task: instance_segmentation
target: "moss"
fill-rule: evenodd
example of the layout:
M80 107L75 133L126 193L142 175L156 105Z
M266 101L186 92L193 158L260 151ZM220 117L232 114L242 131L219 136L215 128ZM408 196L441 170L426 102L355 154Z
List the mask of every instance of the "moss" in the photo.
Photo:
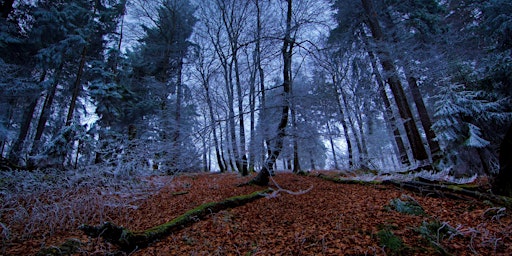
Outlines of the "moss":
M384 248L389 255L401 255L406 248L404 244L402 239L394 234L390 229L386 228L381 230L377 233L377 238L378 236L380 246Z
M462 191L465 189L459 185L447 185L447 188L454 191Z
M404 195L402 195L403 201L399 198L397 198L390 200L389 207L394 210L398 212L413 215L419 216L423 216L427 214L425 212L424 210L415 200L408 196Z
M245 195L231 197L219 202L211 202L203 204L166 223L151 228L143 231L131 231L123 227L117 226L108 222L98 227L94 227L86 225L82 225L80 229L90 236L101 236L106 240L121 247L125 251L131 251L136 248L146 247L154 241L164 237L174 232L192 224L197 220L225 209L239 206L248 203L264 196L265 193L270 193L270 189L258 191Z

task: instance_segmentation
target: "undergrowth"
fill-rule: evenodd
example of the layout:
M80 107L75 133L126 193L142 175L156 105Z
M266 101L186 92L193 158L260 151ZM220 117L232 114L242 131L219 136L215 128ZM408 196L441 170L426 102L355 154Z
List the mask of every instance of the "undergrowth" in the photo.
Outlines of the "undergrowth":
M389 228L385 228L377 232L377 238L379 239L379 243L381 247L383 247L384 250L391 255L401 255L402 253L406 248L406 247L402 239L394 234Z
M415 199L407 195L402 195L401 198L397 198L390 200L389 207L390 208L398 212L413 215L422 216L426 215L425 211L424 210Z
M3 255L12 240L21 241L35 238L44 239L49 237L60 231L74 229L83 223L101 223L109 220L114 216L118 221L125 222L129 221L129 212L137 208L137 202L149 195L151 191L160 189L164 184L150 184L143 174L126 171L118 171L113 168L95 168L67 171L52 169L28 171L20 170L0 172L0 227L1 251Z

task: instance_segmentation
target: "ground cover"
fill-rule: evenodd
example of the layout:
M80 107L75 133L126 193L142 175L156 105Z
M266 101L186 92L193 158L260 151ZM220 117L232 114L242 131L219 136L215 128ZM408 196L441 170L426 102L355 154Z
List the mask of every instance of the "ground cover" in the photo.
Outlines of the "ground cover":
M282 189L304 192L295 195L282 191L240 206L213 212L204 218L193 220L193 224L176 231L144 248L131 252L120 252L119 248L96 237L89 237L79 230L76 222L63 224L52 233L40 236L35 233L30 236L4 239L3 255L34 255L43 248L60 245L71 239L76 239L80 245L76 248L76 255L128 254L133 255L437 255L441 254L464 255L509 255L512 250L512 219L510 210L490 202L468 198L464 199L435 198L388 184L341 184L319 178L314 172L307 176L301 176L289 173L278 173L274 178ZM131 201L123 207L103 208L102 219L96 216L85 218L90 225L99 225L106 220L133 231L141 231L169 222L190 210L208 202L217 202L230 197L252 193L266 188L252 186L236 187L249 179L232 174L196 174L182 175L172 178L165 176L155 176L148 178L159 189L147 189L148 195ZM0 223L7 223L9 213L4 212ZM8 226L11 236L15 235L16 226ZM129 191L123 195L111 194L116 197L129 197ZM73 200L81 195L76 194L63 200ZM37 230L44 230L45 222L41 222ZM274 185L270 185L275 190L279 189ZM83 189L80 193L90 193Z

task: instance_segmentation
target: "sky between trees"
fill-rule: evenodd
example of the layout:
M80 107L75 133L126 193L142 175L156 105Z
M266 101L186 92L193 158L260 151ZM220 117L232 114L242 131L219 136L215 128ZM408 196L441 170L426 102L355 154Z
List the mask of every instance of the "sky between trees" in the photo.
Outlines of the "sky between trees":
M76 168L91 165L119 166L172 173L179 171L236 171L245 175L254 170L290 169L296 171L311 169L366 169L385 170L424 169L449 170L455 175L492 174L498 170L498 147L511 121L512 37L512 3L507 0L400 1L256 0L156 0L152 1L132 0L70 1L1 1L0 40L0 156L18 165L33 168L51 167Z

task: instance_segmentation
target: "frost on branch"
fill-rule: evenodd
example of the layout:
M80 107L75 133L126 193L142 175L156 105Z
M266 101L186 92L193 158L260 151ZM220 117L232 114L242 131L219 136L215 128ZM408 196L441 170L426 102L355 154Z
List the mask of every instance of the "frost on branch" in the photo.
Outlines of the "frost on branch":
M300 190L296 192L290 190L284 189L273 179L271 175L269 176L274 185L278 188L277 190L273 190L271 194L266 194L265 196L267 199L274 198L278 196L280 192L284 192L293 195L300 195L305 194L312 190L313 189L313 185L311 185L308 189L304 190Z

